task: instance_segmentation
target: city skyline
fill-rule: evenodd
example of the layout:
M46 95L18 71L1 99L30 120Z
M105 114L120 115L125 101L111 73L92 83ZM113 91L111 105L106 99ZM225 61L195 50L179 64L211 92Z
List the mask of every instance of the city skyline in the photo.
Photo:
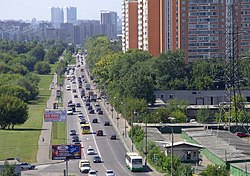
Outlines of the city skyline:
M41 1L35 0L27 0L23 1L15 0L8 0L1 4L0 11L0 20L24 20L24 21L28 20L31 21L34 17L39 21L50 21L51 19L50 7L65 7L69 6L77 8L77 19L93 19L100 20L100 10L108 10L117 12L118 16L121 16L121 0L90 0L92 1L84 0L45 0Z

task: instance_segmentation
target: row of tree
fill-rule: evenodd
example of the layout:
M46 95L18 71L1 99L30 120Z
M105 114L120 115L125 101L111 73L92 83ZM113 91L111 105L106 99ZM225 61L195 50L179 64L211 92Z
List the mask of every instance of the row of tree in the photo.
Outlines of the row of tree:
M28 105L29 101L36 99L39 93L39 89L38 85L40 81L39 74L49 74L51 71L50 64L53 64L58 61L59 56L61 55L65 49L72 50L72 46L68 46L67 44L61 42L55 41L49 41L46 43L39 43L34 42L30 43L26 42L19 42L0 40L0 128L14 128L15 125L23 124L28 118Z

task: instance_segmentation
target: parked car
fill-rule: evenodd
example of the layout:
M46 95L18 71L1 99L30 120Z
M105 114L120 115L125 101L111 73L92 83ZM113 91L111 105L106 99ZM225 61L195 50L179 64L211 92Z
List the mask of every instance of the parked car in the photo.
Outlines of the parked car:
M31 170L35 169L35 165L29 164L31 163L23 162L21 164L21 170Z
M96 163L101 163L102 161L101 157L97 155L93 157L93 162Z
M103 130L100 130L100 129L96 131L96 135L99 136L103 136Z
M249 135L247 133L239 132L235 132L234 134L239 137L248 137Z
M73 89L72 92L75 93L76 93L76 89Z

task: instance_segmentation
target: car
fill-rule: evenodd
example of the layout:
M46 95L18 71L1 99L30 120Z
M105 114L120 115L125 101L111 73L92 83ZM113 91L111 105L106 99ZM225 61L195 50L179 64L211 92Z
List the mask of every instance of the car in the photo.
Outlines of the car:
M68 103L68 105L73 103L72 100L69 100Z
M88 110L92 110L94 108L91 106L92 105L88 106Z
M82 124L86 124L87 122L84 118L80 118L82 119L79 119L79 123Z
M78 98L78 95L76 94L74 94L74 98Z
M88 174L88 176L97 176L97 172L99 171L91 170L90 170Z
M72 142L80 142L79 138L74 138L73 137Z
M78 134L75 134L71 136L73 140L74 139L79 139L79 138Z
M94 155L95 154L95 150L91 147L90 146L87 150L87 155Z
M98 113L99 115L103 115L103 111L101 110L99 110Z
M31 163L23 162L21 164L21 170L31 170L35 169L35 165L29 164Z
M101 107L95 107L96 112L99 113L97 112L101 111Z
M73 115L73 113L72 109L68 109L70 110L67 110L67 115Z
M78 118L84 118L84 116L82 112L81 111L78 115Z
M95 114L94 110L92 108L90 111L89 109L89 114Z
M110 126L110 125L109 121L105 121L104 124L104 126Z
M93 162L96 163L101 163L102 161L101 157L97 155L93 157Z
M72 92L75 93L76 93L76 89L73 89Z
M107 170L105 174L105 176L116 176L113 170Z
M79 169L81 173L88 173L89 172L91 167L90 166L90 162L87 160L80 160L79 163Z
M92 121L92 123L98 123L98 119L96 118L95 117Z
M116 140L116 134L112 134L110 138L112 140Z
M239 137L248 137L249 135L247 133L239 132L235 132L234 134Z
M70 130L70 136L76 135L76 130Z
M87 106L90 106L90 102L87 102L87 100L85 105Z
M96 131L96 135L99 136L103 136L103 130L100 130L100 129Z
M76 103L76 107L81 107L81 103Z

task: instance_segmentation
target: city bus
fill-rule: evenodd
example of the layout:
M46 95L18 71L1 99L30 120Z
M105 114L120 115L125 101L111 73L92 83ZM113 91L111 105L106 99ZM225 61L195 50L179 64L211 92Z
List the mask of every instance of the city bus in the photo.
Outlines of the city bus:
M125 156L125 159L127 167L133 172L134 171L143 171L143 165L142 158L138 153L134 152L127 152Z
M90 132L90 125L88 124L81 124L82 135L83 134L89 134Z

